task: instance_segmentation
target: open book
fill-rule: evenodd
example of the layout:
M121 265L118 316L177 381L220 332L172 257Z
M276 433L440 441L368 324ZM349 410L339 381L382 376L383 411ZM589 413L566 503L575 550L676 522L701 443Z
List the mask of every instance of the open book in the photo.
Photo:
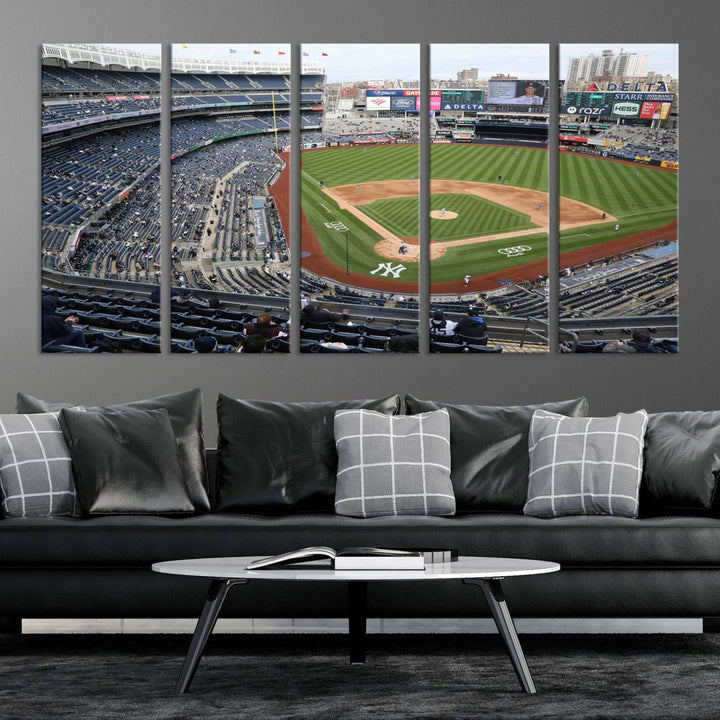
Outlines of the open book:
M254 561L247 566L248 570L253 570L265 568L273 568L288 564L326 559L330 559L332 567L336 570L424 570L424 555L420 552L369 547L351 547L335 550L329 547L316 546L309 547Z

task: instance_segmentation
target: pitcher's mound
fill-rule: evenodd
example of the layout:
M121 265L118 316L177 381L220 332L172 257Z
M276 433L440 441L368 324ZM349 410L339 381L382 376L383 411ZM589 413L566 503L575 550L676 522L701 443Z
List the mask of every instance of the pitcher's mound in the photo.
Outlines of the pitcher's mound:
M450 211L445 211L443 214L443 210L434 210L430 212L431 218L447 220L454 219L458 217L457 213Z

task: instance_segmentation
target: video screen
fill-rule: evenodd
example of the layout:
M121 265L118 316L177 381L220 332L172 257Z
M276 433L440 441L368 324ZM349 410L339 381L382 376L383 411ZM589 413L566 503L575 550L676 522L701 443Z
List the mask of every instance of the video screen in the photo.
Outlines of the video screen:
M488 109L522 112L547 112L548 96L548 80L506 80L498 81L490 80L488 84L487 103Z

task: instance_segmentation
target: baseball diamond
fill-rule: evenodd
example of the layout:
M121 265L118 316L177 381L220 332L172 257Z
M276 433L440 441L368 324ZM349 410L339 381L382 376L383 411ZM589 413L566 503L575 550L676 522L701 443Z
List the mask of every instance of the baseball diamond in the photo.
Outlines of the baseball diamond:
M499 145L431 145L431 293L453 292L466 273L472 274L470 290L494 289L498 275L518 281L534 278L547 271L548 205L547 152L540 149ZM346 260L352 275L352 284L370 289L411 292L417 286L419 215L418 147L412 144L308 150L302 154L302 229L303 267L326 277L347 281ZM607 242L627 250L638 246L645 235L663 229L662 240L676 239L672 230L677 217L677 174L667 170L570 153L560 152L560 219L561 269L577 258L580 251L587 260L608 255ZM390 260L405 265L398 277L372 275L372 271ZM514 246L530 247L526 252L508 253L502 249ZM347 230L337 231L338 220Z

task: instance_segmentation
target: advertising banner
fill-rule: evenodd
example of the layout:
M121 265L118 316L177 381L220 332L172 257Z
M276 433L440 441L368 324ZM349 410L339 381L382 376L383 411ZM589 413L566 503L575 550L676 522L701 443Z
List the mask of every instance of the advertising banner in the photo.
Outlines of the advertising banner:
M409 112L417 112L419 108L416 107L417 101L419 101L420 97L392 97L390 107L394 110L403 110Z
M669 118L672 105L672 102L663 102L661 108L660 117L663 121Z
M560 114L565 114L583 116L595 116L597 117L610 115L612 109L608 106L587 106L565 105L560 108Z
M433 94L430 98L430 111L441 111L441 96ZM418 102L417 108L419 112L419 102L420 98L417 98Z
M366 99L366 105L367 109L372 110L387 110L391 109L391 96L375 96L377 97L368 96Z
M612 116L617 117L629 118L630 117L638 117L641 107L641 102L633 101L622 101L620 102L614 102L612 108Z
M639 117L642 119L656 119L660 117L661 107L662 109L662 103L658 102L643 102L641 108Z
M405 95L408 91L401 90L397 89L392 90L386 89L368 89L366 92L366 97L401 97Z

